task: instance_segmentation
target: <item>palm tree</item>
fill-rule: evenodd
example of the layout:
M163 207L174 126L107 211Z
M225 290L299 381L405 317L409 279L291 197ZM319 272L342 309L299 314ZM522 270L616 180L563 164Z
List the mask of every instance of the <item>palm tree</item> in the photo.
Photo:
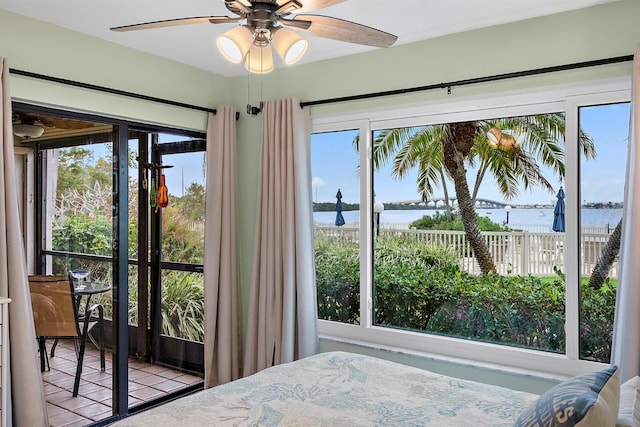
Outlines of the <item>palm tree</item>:
M389 158L395 154L393 161L392 177L398 180L404 179L411 169L418 166L417 188L419 196L426 203L436 188L442 185L447 213L451 209L443 164L442 149L440 142L444 136L445 126L428 126L426 127L402 128L381 132L375 141L374 169L379 169L385 166Z
M621 236L622 218L607 241L601 253L589 279L588 286L594 289L598 289L601 288L620 250Z
M495 271L495 265L477 223L475 207L475 201L481 184L487 173L492 175L505 200L510 200L518 196L521 188L527 190L538 185L553 193L553 187L543 174L539 164L549 167L560 178L564 178L564 136L565 128L564 115L560 113L535 115L491 120L472 121L429 126L386 130L379 133L374 141L373 157L375 169L383 166L393 156L392 175L400 180L414 167L418 168L417 190L424 202L433 196L434 189L442 186L446 193L446 177L453 181L460 215L464 226L466 236L482 273L486 274ZM581 130L579 140L583 155L587 158L595 158L595 150L593 140ZM467 167L478 167L472 193L467 180Z

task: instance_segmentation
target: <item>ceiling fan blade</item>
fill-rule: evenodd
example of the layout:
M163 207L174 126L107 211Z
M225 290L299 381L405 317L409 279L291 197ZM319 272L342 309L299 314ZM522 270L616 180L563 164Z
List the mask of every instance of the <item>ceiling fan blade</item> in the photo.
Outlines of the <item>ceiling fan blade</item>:
M297 0L293 2L289 0L278 0L277 3L279 6L284 7L289 3L294 3L296 2L302 5L302 7L298 7L294 10L288 10L283 13L295 13L308 12L328 7L343 2L347 0Z
M353 22L332 17L317 15L297 15L291 21L307 21L312 23L306 31L321 37L376 47L388 47L394 44L398 37L377 29Z
M59 129L83 129L95 126L93 123L70 119L56 117L52 117L33 114L27 114L27 117L30 117L34 119L36 124L38 123L46 127L53 127Z
M310 27L312 23L310 21L302 20L294 20L281 17L280 16L279 21L283 25L303 30L307 30Z
M67 129L83 129L95 126L94 123L71 119L47 116L34 113L19 113L13 112L12 117L12 122L16 123L34 125L48 128Z
M204 23L210 23L215 24L237 22L243 19L243 17L232 18L227 16L208 16L206 17L200 17L182 18L156 21L120 26L109 28L113 31L122 32L156 28Z
M247 14L251 12L251 7L253 6L250 0L224 0L226 8L234 13L239 14Z

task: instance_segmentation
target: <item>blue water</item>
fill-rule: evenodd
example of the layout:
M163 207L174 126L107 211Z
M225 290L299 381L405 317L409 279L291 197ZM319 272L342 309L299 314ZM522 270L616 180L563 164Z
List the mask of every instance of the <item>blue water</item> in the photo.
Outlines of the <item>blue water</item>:
M544 209L532 208L512 208L509 214L509 226L513 228L520 226L528 226L539 227L548 226L550 231L553 221L553 208ZM581 209L581 226L586 227L596 227L609 225L613 230L622 216L622 209ZM407 225L417 219L421 218L425 215L433 216L437 210L388 210L381 213L380 224L388 224ZM506 211L502 209L477 209L478 214L489 218L498 223L506 222ZM331 224L335 222L336 212L314 212L314 222L322 224ZM360 222L359 211L344 211L343 216L347 225Z

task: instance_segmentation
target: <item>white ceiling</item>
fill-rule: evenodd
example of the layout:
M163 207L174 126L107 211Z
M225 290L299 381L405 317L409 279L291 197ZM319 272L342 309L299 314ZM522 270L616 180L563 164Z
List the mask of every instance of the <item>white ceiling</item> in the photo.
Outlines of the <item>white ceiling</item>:
M0 0L0 8L136 49L227 76L239 76L247 73L241 65L229 63L222 58L215 45L215 37L231 28L233 24L200 24L118 33L110 31L109 27L166 19L200 16L221 15L233 16L225 7L223 0L54 0ZM612 0L349 0L342 3L312 12L348 20L383 30L398 36L397 45L458 32L616 1ZM317 37L305 34L309 42L308 51L300 63L305 63L363 52L374 48ZM276 67L285 66L276 62Z

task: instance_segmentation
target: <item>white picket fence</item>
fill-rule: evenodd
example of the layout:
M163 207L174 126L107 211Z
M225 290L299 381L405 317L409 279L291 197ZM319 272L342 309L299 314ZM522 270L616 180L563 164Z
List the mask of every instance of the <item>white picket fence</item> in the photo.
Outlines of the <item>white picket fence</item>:
M502 274L545 276L554 275L554 266L565 272L565 233L518 231L509 232L483 232L487 245L496 265L497 273ZM381 227L380 236L391 236L418 240L426 244L450 247L460 254L461 268L470 273L476 274L481 272L469 245L464 232L437 230L411 230ZM581 274L589 277L610 235L602 232L597 233L582 231L580 239L581 263ZM359 242L359 227L350 226L336 227L315 224L315 239L320 240L329 240L339 242ZM618 264L617 259L608 275L613 278L617 278L617 270Z

